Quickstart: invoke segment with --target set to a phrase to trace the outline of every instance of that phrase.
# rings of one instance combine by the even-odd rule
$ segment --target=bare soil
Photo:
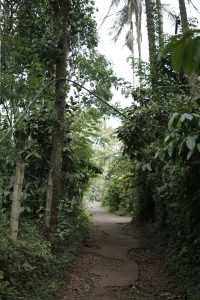
[[[177,293],[173,278],[166,269],[161,259],[136,225],[131,224],[131,218],[118,216],[107,212],[96,203],[94,210],[92,208],[93,220],[89,235],[72,270],[68,275],[66,282],[62,289],[57,295],[55,299],[60,300],[116,300],[120,299],[125,300],[183,300]]]

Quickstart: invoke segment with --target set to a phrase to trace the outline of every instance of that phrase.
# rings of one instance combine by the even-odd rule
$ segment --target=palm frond
[[[123,29],[125,25],[129,25],[131,27],[130,28],[126,36],[126,41],[125,45],[127,45],[130,50],[133,51],[133,18],[134,16],[137,38],[138,50],[139,54],[139,58],[141,58],[141,45],[142,35],[141,31],[142,13],[142,4],[141,0],[125,0],[124,5],[115,21],[113,26],[111,28],[111,35],[114,30],[115,36],[114,34],[113,40],[116,42]],[[110,13],[111,9],[115,6],[119,5],[120,1],[121,0],[112,0],[110,7],[100,26],[101,29],[101,27],[105,21],[105,20]]]
[[[115,21],[114,24],[111,29],[111,35],[114,30],[115,34],[113,38],[114,41],[116,42],[124,27],[128,22],[128,7],[129,6],[125,5],[124,6],[121,11],[121,12],[118,17]]]
[[[103,19],[100,25],[98,30],[101,28],[107,18],[111,11],[114,6],[118,6],[120,2],[120,0],[112,0],[111,4],[108,10],[106,15]]]
[[[125,44],[129,49],[132,53],[133,51],[133,46],[134,40],[133,31],[130,29],[127,33],[126,35]]]
[[[199,13],[200,13],[200,12],[196,6],[194,4],[192,0],[188,0],[188,4],[190,5],[191,4],[195,10]]]
[[[133,12],[135,16],[135,21],[137,36],[138,51],[139,55],[139,59],[141,59],[141,47],[142,33],[141,29],[142,17],[142,8],[141,1],[135,0],[133,0],[134,4],[133,6],[134,10]]]
[[[162,5],[162,8],[165,13],[167,13],[168,17],[170,18],[171,22],[175,23],[177,19],[177,12],[174,10],[176,9],[168,5]]]

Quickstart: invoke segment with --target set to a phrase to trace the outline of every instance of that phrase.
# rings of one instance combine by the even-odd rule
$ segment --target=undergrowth
[[[159,248],[162,255],[164,255],[166,263],[168,268],[177,279],[177,283],[178,291],[183,295],[184,299],[193,300],[199,300],[200,290],[200,271],[199,267],[200,261],[199,251],[198,248],[194,255],[189,255],[186,248],[183,248],[181,244],[176,243],[172,240],[170,235],[168,231],[160,230],[159,232],[154,224],[150,224],[145,226],[145,230],[148,234],[148,236],[152,239],[154,246],[155,244]]]
[[[75,216],[63,216],[56,232],[52,234],[46,232],[42,224],[32,220],[22,219],[21,224],[19,237],[15,245],[10,241],[8,229],[9,225],[8,215],[2,213],[0,216],[1,221],[0,226],[0,237],[1,241],[0,246],[0,300],[24,300],[28,299],[41,300],[50,300],[64,280],[67,272],[73,261],[77,253],[79,247],[84,238],[88,228],[89,222],[89,218],[84,210],[79,210]]]

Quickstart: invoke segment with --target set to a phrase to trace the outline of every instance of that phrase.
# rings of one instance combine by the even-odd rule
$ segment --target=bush
[[[84,238],[88,228],[89,222],[89,218],[83,209],[77,208],[76,214],[68,216],[67,212],[63,209],[61,220],[57,232],[50,235],[46,234],[42,224],[29,219],[23,219],[21,223],[20,232],[17,242],[13,245],[10,241],[8,233],[9,224],[7,215],[1,213],[0,236],[1,240],[0,247],[0,298],[3,300],[30,299],[50,299],[49,297],[54,294],[61,283],[65,274],[69,268],[76,254],[81,242]]]

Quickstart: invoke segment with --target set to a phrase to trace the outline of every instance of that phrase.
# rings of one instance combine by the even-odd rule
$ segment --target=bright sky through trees
[[[118,75],[132,82],[132,73],[130,65],[126,63],[127,57],[131,54],[127,47],[124,46],[125,42],[125,36],[127,29],[125,27],[118,41],[115,44],[112,40],[112,33],[110,36],[111,29],[113,22],[117,15],[117,13],[120,9],[120,6],[112,10],[111,14],[114,14],[111,16],[109,16],[99,30],[100,41],[99,46],[99,51],[104,54],[112,61],[114,65],[114,69]],[[100,26],[103,19],[108,11],[110,5],[110,1],[95,0],[97,9],[100,10],[96,12],[98,26]],[[148,44],[146,30],[146,21],[145,16],[143,13],[142,40],[143,45],[142,48],[142,56],[144,60],[148,60]],[[164,29],[165,33],[173,34],[175,29],[175,25],[172,21],[166,11],[164,14]],[[178,0],[164,0],[163,3],[165,3],[166,10],[168,10],[177,15],[179,14],[178,5]],[[193,16],[199,19],[200,15],[200,0],[193,0],[192,2],[199,11],[199,14],[192,5],[188,6],[188,15]],[[137,56],[137,49],[135,49],[136,54]]]

